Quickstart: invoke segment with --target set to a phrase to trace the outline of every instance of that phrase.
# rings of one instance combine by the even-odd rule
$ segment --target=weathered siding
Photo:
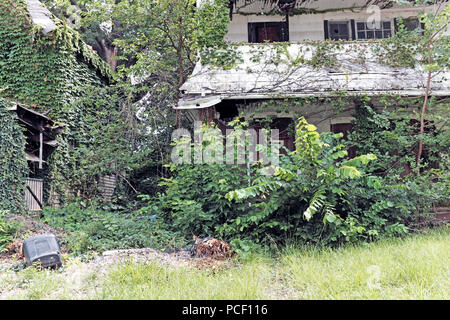
[[[101,176],[99,179],[99,183],[100,191],[105,201],[110,202],[114,193],[117,183],[117,177],[113,175],[108,175],[110,176]]]
[[[289,22],[289,26],[290,42],[297,42],[305,40],[324,40],[324,20],[335,21],[349,20],[353,19],[356,21],[366,21],[371,15],[365,8],[359,12],[354,12],[350,10],[315,14],[307,14],[291,16]],[[231,42],[248,42],[248,23],[253,22],[272,22],[285,21],[285,17],[278,15],[247,15],[251,12],[261,12],[259,4],[255,3],[246,10],[241,10],[247,14],[234,13],[228,29],[227,40]],[[407,8],[400,8],[386,9],[381,11],[381,19],[393,21],[394,18],[400,18],[416,17],[420,11],[427,10],[432,11],[432,7],[424,8],[426,7]],[[346,1],[316,1],[305,7],[314,8],[321,10],[333,8],[349,8],[360,1],[350,0]],[[447,33],[450,34],[450,26]]]
[[[43,180],[41,179],[35,179],[27,178],[26,181],[26,185],[30,188],[41,204],[43,203]],[[25,194],[25,199],[28,210],[33,211],[39,211],[42,209],[41,208],[30,192],[27,187]]]

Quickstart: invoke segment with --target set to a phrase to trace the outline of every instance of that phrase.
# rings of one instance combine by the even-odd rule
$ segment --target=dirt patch
[[[70,292],[70,297],[83,299],[91,297],[92,293],[101,290],[101,281],[94,280],[106,277],[112,268],[121,264],[128,263],[142,264],[155,262],[167,268],[190,267],[214,273],[232,266],[235,260],[231,258],[232,252],[231,247],[227,244],[212,238],[198,239],[191,249],[186,249],[169,252],[165,252],[150,248],[114,250],[106,251],[101,254],[89,253],[87,257],[74,257],[69,254],[67,248],[64,244],[64,239],[69,233],[52,227],[40,221],[37,217],[29,216],[13,216],[7,221],[20,223],[20,228],[11,244],[8,252],[0,253],[0,285],[0,300],[20,297],[28,292],[40,291],[38,287],[30,290],[22,272],[16,272],[25,268],[25,261],[21,251],[23,240],[34,235],[49,233],[55,234],[58,238],[64,258],[63,267],[55,271],[46,270],[38,273],[40,277],[47,277],[52,280],[47,283],[55,283],[55,288],[48,298],[64,296],[66,292]]]
[[[106,251],[91,263],[110,264],[127,261],[134,261],[138,263],[144,263],[154,261],[168,267],[191,266],[200,269],[218,270],[230,264],[232,260],[221,257],[219,258],[204,256],[196,257],[198,256],[192,256],[192,250],[180,250],[169,253],[162,252],[151,248],[144,248],[140,249],[134,249],[116,250]]]
[[[231,266],[231,260],[216,260],[209,258],[197,258],[191,256],[190,250],[182,250],[169,253],[163,252],[150,248],[143,248],[141,249],[131,249],[106,251],[102,254],[97,256],[92,256],[89,261],[84,261],[79,257],[75,257],[69,258],[64,262],[63,267],[57,270],[43,270],[38,272],[36,277],[42,277],[48,280],[39,280],[45,282],[54,284],[54,291],[49,290],[46,294],[46,299],[61,298],[69,297],[72,299],[85,299],[96,298],[95,294],[102,291],[102,279],[106,278],[109,272],[117,266],[127,263],[138,264],[153,263],[157,263],[167,268],[172,268],[193,267],[215,273],[227,266]],[[20,272],[15,272],[16,268],[7,268],[0,271],[0,300],[6,299],[29,298],[30,292],[36,291],[36,287],[30,288],[25,276]]]
[[[92,261],[92,263],[109,264],[131,260],[141,263],[156,261],[164,265],[170,266],[174,267],[183,265],[187,265],[189,260],[191,260],[190,254],[187,250],[183,250],[171,253],[166,253],[150,248],[142,248],[140,249],[134,249],[112,250],[103,252],[103,254],[96,259]]]

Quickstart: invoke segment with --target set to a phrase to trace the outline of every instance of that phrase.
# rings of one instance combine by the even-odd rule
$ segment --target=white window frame
[[[365,20],[355,20],[355,39],[359,41],[378,40],[375,35],[375,32],[374,34],[374,38],[369,39],[368,37],[367,39],[367,31],[372,30],[372,29],[369,29],[365,28],[365,29],[360,31],[358,28],[358,23],[364,23],[366,27],[367,25],[367,21]],[[380,39],[387,39],[385,38],[384,37],[384,32],[386,31],[390,31],[391,33],[391,37],[393,36],[395,32],[395,28],[393,19],[387,19],[385,20],[381,20],[381,30],[383,37]],[[384,23],[389,21],[390,25],[390,29],[384,29],[383,23]],[[360,38],[359,36],[359,32],[365,32],[366,38]],[[375,31],[380,31],[380,29],[373,29],[374,32]]]

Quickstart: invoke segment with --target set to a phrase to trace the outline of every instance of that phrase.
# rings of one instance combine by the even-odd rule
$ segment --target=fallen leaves
[[[16,254],[18,259],[23,259],[24,256],[23,255],[22,246],[23,248],[23,242],[19,240],[15,240],[8,245],[7,250],[8,250],[7,253],[11,255]]]
[[[194,236],[193,238],[195,242],[193,247],[191,250],[191,255],[198,257],[202,257],[202,258],[206,257],[218,260],[223,260],[231,258],[234,254],[231,244],[222,241],[211,237],[201,238]]]

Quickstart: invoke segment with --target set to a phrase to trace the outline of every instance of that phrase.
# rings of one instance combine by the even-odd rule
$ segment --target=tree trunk
[[[427,108],[429,93],[430,95],[431,82],[432,72],[428,71],[426,88],[424,101],[421,113],[420,120],[420,135],[423,135],[424,131],[425,122],[424,120]],[[423,149],[423,138],[421,137],[419,141],[419,146],[416,160],[417,168],[417,173],[419,176],[420,172],[420,163],[422,155]],[[428,55],[428,63],[431,64],[431,41],[429,41],[427,45]]]
[[[180,89],[184,82],[184,74],[183,59],[182,52],[183,40],[181,31],[183,20],[182,22],[182,18],[180,18],[179,21],[179,25],[180,27],[178,41],[177,52],[179,63],[179,81],[177,91],[178,101],[180,98]],[[181,113],[179,109],[177,109],[176,112],[176,129],[180,128],[181,124]]]
[[[104,56],[106,61],[110,66],[113,71],[115,71],[117,67],[118,61],[117,62],[118,47],[114,45],[109,45],[107,44],[105,39],[101,39],[100,43],[104,53]]]

